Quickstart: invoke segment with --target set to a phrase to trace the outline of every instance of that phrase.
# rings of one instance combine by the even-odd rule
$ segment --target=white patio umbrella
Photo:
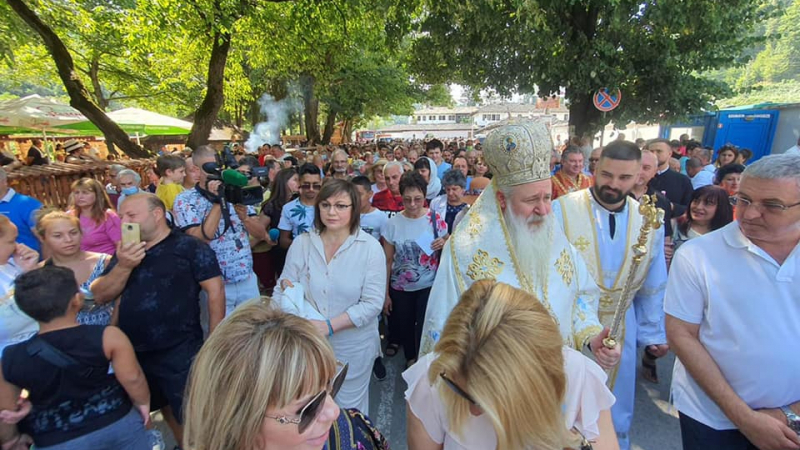
[[[23,98],[0,102],[0,129],[4,128],[10,130],[35,131],[39,132],[46,131],[55,131],[55,127],[87,121],[86,117],[78,111],[70,106],[59,102],[51,98],[46,98],[35,94]]]

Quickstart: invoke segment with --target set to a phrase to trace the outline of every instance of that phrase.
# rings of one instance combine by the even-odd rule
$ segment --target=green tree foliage
[[[570,123],[578,136],[593,131],[611,120],[621,123],[679,117],[711,107],[710,103],[729,92],[724,82],[698,75],[706,71],[740,63],[741,52],[763,39],[750,33],[755,25],[770,13],[761,0],[733,0],[722,2],[702,0],[667,1],[595,0],[423,0],[426,14],[422,17],[414,46],[414,67],[426,82],[452,81],[478,88],[490,88],[505,96],[512,91],[549,95],[564,87],[570,111]],[[594,92],[605,87],[622,89],[622,105],[611,113],[602,114],[593,107],[591,99]]]
[[[77,77],[84,83],[93,101],[103,109],[136,106],[194,120],[197,129],[189,140],[194,145],[204,143],[209,129],[218,120],[241,127],[252,126],[262,120],[257,101],[266,92],[279,99],[290,96],[303,100],[307,135],[318,142],[333,129],[331,125],[342,121],[351,126],[364,118],[385,114],[408,114],[416,101],[451,101],[442,86],[421,87],[411,82],[407,60],[408,47],[402,37],[409,31],[411,15],[404,0],[337,0],[333,1],[297,0],[289,2],[232,0],[24,0],[62,40],[73,55]],[[23,35],[19,38],[8,35],[0,38],[0,54],[5,42],[10,51],[8,64],[0,66],[0,91],[19,96],[34,93],[67,98],[52,57],[36,37]],[[12,28],[11,18],[2,17],[0,25]],[[331,128],[320,134],[321,121]]]

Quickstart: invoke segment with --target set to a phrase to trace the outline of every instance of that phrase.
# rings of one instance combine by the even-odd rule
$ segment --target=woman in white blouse
[[[564,346],[557,326],[547,311],[534,296],[508,285],[489,280],[472,283],[450,315],[434,352],[425,356],[402,375],[409,385],[405,394],[408,411],[407,435],[410,450],[546,449],[583,448],[584,438],[597,450],[619,449],[609,411],[615,399],[605,385],[606,375],[596,364],[578,352]]]
[[[279,281],[282,290],[297,284],[303,285],[306,299],[326,320],[310,320],[321,334],[328,337],[338,360],[349,364],[347,377],[335,401],[343,408],[356,408],[368,415],[368,389],[373,362],[380,354],[380,341],[377,318],[383,306],[386,289],[385,256],[380,244],[370,235],[360,229],[360,200],[354,185],[348,181],[330,179],[324,184],[317,197],[315,207],[315,231],[298,236],[289,248],[284,269]]]

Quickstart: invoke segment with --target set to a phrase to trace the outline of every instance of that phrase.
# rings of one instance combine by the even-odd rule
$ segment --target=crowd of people
[[[685,449],[800,449],[800,363],[786,347],[800,328],[800,154],[770,155],[748,165],[749,151],[728,145],[714,151],[690,139],[616,140],[598,149],[577,138],[554,146],[544,122],[515,118],[497,125],[484,140],[394,142],[287,151],[280,145],[263,144],[253,156],[235,148],[236,169],[251,185],[264,187],[263,201],[249,206],[222,201],[224,182],[204,169],[219,153],[209,146],[159,155],[146,179],[121,165],[110,165],[105,183],[89,177],[73,182],[67,210],[56,210],[10,188],[5,170],[0,169],[0,436],[1,449],[153,449],[162,444],[151,423],[150,414],[160,410],[179,447],[187,450],[314,449],[388,449],[390,444],[370,419],[369,381],[388,377],[382,358],[404,354],[409,448],[413,450],[470,449],[629,449],[636,377],[658,383],[657,360],[672,350],[677,356],[672,385]]]

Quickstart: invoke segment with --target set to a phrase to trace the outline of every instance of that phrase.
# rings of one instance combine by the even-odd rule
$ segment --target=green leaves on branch
[[[737,63],[743,50],[760,42],[761,38],[752,34],[753,27],[771,14],[761,0],[736,0],[721,2],[702,0],[666,1],[525,0],[424,0],[428,14],[422,19],[414,48],[414,68],[426,82],[453,81],[506,94],[512,91],[550,95],[564,88],[577,134],[595,130],[611,120],[621,124],[630,121],[662,120],[683,116],[710,107],[710,102],[728,92],[726,84],[701,77],[699,73]],[[603,87],[623,89],[623,102],[621,107],[604,116],[594,109],[588,98]]]

